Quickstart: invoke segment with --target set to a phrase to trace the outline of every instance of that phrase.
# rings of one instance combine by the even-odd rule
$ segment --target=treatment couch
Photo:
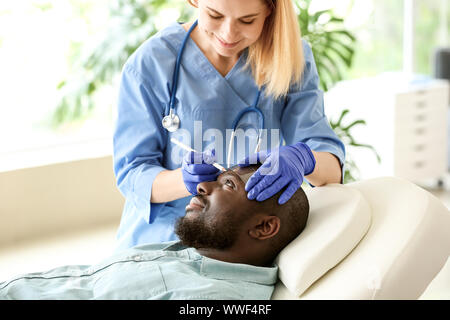
[[[450,211],[433,195],[409,181],[392,177],[383,177],[342,185],[334,184],[306,190],[311,209],[308,223],[304,231],[277,256],[280,278],[271,299],[418,299],[445,264],[450,254]]]

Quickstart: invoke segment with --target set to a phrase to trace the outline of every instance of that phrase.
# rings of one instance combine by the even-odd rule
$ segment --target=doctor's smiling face
[[[238,55],[243,50],[251,45],[259,39],[266,19],[270,15],[271,11],[267,4],[269,1],[261,0],[188,0],[191,4],[199,9],[198,27],[202,35],[207,39],[218,54],[222,56],[232,58]]]
[[[284,189],[271,198],[261,202],[248,199],[244,184],[257,169],[257,164],[247,167],[235,167],[219,175],[216,181],[203,182],[198,184],[197,189],[198,193],[186,207],[186,214],[176,222],[175,231],[183,244],[199,249],[200,254],[220,252],[220,259],[225,261],[236,262],[237,257],[244,257],[243,262],[262,260],[266,262],[271,260],[280,250],[297,236],[305,227],[309,211],[309,204],[304,191],[300,188],[287,203],[279,206],[277,202]],[[250,264],[262,265],[259,262]]]

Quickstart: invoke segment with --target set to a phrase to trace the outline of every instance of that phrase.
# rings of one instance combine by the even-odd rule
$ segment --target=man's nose
[[[205,195],[209,195],[214,187],[214,183],[217,181],[206,181],[199,183],[197,186],[197,193],[200,194]]]

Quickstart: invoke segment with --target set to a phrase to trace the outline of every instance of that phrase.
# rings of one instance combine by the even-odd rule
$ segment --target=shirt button
[[[137,262],[142,260],[142,256],[141,255],[138,255],[134,256],[133,260],[134,258],[134,262],[135,260]]]

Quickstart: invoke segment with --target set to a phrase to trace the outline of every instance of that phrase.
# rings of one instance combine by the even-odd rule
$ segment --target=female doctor
[[[187,0],[191,5],[198,9],[198,21],[184,24],[173,23],[143,43],[126,62],[122,73],[113,143],[114,170],[118,187],[126,200],[117,236],[119,250],[140,244],[177,240],[173,227],[177,218],[185,214],[185,209],[193,195],[197,195],[197,183],[215,180],[220,172],[212,162],[227,166],[239,164],[243,166],[256,161],[263,164],[246,183],[249,200],[262,201],[284,189],[279,199],[280,206],[286,202],[301,185],[304,178],[314,186],[341,182],[345,155],[344,146],[330,127],[324,112],[323,94],[318,88],[319,80],[311,49],[301,38],[292,0]],[[230,145],[240,129],[247,134],[244,138],[246,148]],[[186,152],[173,142],[174,138],[190,146],[195,152]],[[235,185],[225,180],[222,186],[232,192]]]

